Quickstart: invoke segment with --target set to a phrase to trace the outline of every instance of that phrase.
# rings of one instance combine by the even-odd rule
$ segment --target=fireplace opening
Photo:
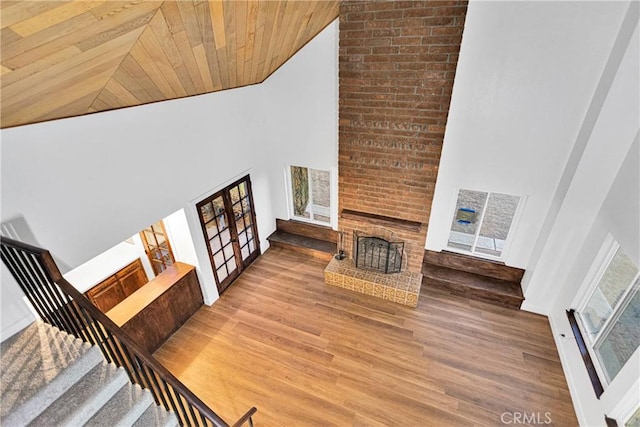
[[[365,235],[354,230],[354,259],[357,268],[371,269],[385,273],[399,273],[401,270],[404,247],[404,242],[391,242],[381,237]]]

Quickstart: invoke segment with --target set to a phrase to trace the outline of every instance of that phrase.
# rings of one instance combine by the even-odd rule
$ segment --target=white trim
[[[582,400],[577,397],[581,395],[582,390],[577,387],[578,383],[574,375],[574,371],[570,367],[573,365],[572,358],[568,353],[563,342],[564,339],[572,340],[572,344],[575,344],[572,331],[568,321],[560,320],[565,325],[558,325],[554,316],[548,316],[549,322],[562,367],[566,378],[575,412],[580,426],[587,425],[585,411],[583,407]],[[577,344],[573,349],[577,350]],[[565,315],[563,319],[567,319]]]
[[[578,290],[571,306],[577,311],[582,310],[587,303],[598,284],[600,279],[604,273],[619,246],[611,234],[607,234],[598,252],[593,260],[590,268],[585,276],[583,283]]]
[[[609,417],[618,421],[620,426],[624,426],[627,421],[631,418],[640,407],[640,378],[638,378],[629,389],[619,402],[608,415]]]

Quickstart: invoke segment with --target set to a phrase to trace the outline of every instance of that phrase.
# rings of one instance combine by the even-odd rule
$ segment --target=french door
[[[244,269],[260,255],[260,250],[252,196],[250,179],[248,175],[203,200],[196,205],[219,293],[223,292]]]

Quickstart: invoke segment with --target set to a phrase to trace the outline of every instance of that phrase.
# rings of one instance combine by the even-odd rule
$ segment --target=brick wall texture
[[[429,217],[467,8],[467,1],[342,1],[340,5],[339,84],[339,212],[345,209],[422,223],[419,231],[391,230],[405,239],[409,261],[408,270],[420,271]],[[370,223],[358,224],[352,220],[339,219],[339,228],[348,240],[353,229],[368,228]]]

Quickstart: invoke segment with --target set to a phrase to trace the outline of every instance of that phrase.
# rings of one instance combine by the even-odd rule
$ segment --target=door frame
[[[220,296],[231,284],[257,257],[261,255],[260,243],[257,226],[255,207],[250,176],[250,174],[247,174],[206,197],[195,204],[197,218],[200,225],[210,264],[213,276]],[[205,222],[201,214],[201,207],[209,203],[218,198],[222,196],[226,216],[229,221],[228,229],[231,237],[231,242],[233,247],[236,269],[234,273],[230,274],[221,281],[219,280],[215,262],[209,240]],[[247,195],[250,205],[251,223],[250,227],[255,245],[255,250],[248,256],[246,260],[242,260],[242,256],[241,249],[238,237],[237,223],[233,210],[233,202],[230,195],[230,190],[243,182],[245,182]]]

